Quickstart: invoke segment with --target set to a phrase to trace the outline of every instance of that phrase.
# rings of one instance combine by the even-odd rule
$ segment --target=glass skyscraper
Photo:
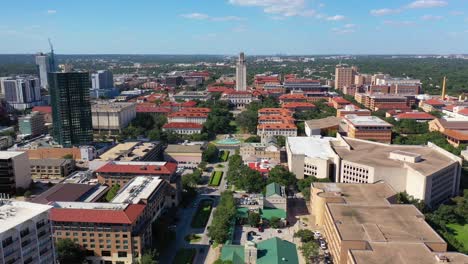
[[[93,139],[92,121],[90,99],[89,90],[91,86],[90,76],[88,72],[54,72],[48,74],[49,86],[49,90],[51,98],[53,125],[53,134],[55,141],[65,147],[84,145],[91,143]]]

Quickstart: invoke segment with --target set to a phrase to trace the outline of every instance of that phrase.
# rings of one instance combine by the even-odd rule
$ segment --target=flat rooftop
[[[397,194],[389,185],[384,183],[366,184],[337,183],[324,183],[316,182],[311,184],[314,187],[323,190],[323,193],[320,193],[319,196],[324,197],[340,197],[343,199],[343,203],[353,205],[385,206],[391,203],[387,200]]]
[[[40,204],[19,201],[11,200],[3,200],[3,198],[0,202],[0,233],[2,233],[41,214],[50,210],[52,206]]]
[[[99,159],[102,160],[110,161],[114,160],[129,161],[137,160],[145,155],[155,147],[159,143],[145,142],[127,142],[123,143],[120,143],[104,153],[100,155]]]
[[[437,264],[441,262],[436,259],[437,254],[441,258],[446,257],[448,263],[459,264],[464,264],[468,263],[468,256],[460,253],[453,252],[433,253],[428,247],[422,243],[386,243],[374,242],[369,244],[371,249],[367,250],[350,250],[352,256],[356,264],[375,264],[390,263],[413,264]],[[386,259],[392,260],[388,262],[382,261]]]
[[[118,112],[125,108],[130,107],[136,105],[135,103],[127,102],[101,102],[93,104],[92,103],[91,111],[94,112]]]
[[[287,142],[289,150],[294,154],[299,155],[304,155],[308,157],[318,158],[323,159],[328,159],[335,155],[331,147],[330,142],[335,138],[327,137],[323,137],[317,136],[315,137],[287,137]]]
[[[13,158],[22,154],[26,152],[18,151],[0,151],[0,159],[8,159]]]
[[[397,204],[382,206],[352,205],[327,203],[330,213],[340,235],[342,240],[354,240],[374,242],[414,242],[425,243],[429,242],[446,243],[424,220],[424,216],[414,205],[395,205]]]
[[[51,188],[32,199],[32,202],[36,203],[47,204],[51,202],[60,201],[81,201],[84,197],[92,194],[95,189],[97,189],[96,185],[83,184],[65,183],[59,183]]]
[[[393,145],[355,139],[345,137],[344,141],[349,145],[350,149],[344,146],[332,143],[334,151],[344,160],[370,166],[376,166],[393,168],[398,167],[403,169],[406,168],[410,168],[417,171],[423,175],[430,175],[458,161],[455,156],[447,152],[432,147],[421,145],[422,146],[410,145]],[[416,154],[421,156],[421,160],[415,163],[392,159],[389,158],[390,153],[396,151],[402,151]]]
[[[201,145],[189,145],[173,144],[169,144],[166,149],[165,152],[170,153],[201,153],[203,152],[202,147]]]
[[[71,163],[74,161],[70,159],[30,159],[29,161],[31,166],[59,166],[66,165],[67,163]]]
[[[323,118],[321,119],[317,119],[305,121],[306,124],[309,128],[314,129],[318,129],[327,128],[335,126],[338,126],[340,123],[341,119],[337,117],[332,116],[330,117]]]
[[[162,183],[164,181],[157,177],[139,176],[132,179],[125,187],[121,189],[111,202],[114,203],[129,203],[136,204],[143,200],[149,199],[149,198],[157,189]]]
[[[351,115],[345,115],[345,119],[349,121],[353,126],[379,126],[392,127],[392,125],[381,119],[375,116],[361,116],[353,114],[349,114]]]

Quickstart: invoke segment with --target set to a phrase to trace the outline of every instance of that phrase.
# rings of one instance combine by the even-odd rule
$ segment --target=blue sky
[[[118,53],[143,54],[234,54],[242,50],[249,54],[371,54],[444,53],[468,53],[468,0],[277,0],[17,0],[2,2],[0,21],[0,53],[31,53],[47,50],[47,37],[52,38],[57,54],[105,54]]]

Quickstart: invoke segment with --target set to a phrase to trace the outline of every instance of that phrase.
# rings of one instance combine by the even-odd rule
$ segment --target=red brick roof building
[[[186,135],[195,134],[200,134],[203,128],[203,125],[196,123],[176,122],[171,122],[173,123],[168,123],[163,126],[163,131],[170,131],[179,134],[188,134]]]

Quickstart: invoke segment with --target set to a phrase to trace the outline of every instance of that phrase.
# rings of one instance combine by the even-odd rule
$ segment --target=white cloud
[[[213,17],[203,13],[192,13],[188,14],[184,14],[180,15],[181,17],[189,19],[199,20],[203,20],[222,21],[241,21],[245,20],[245,18],[234,16]]]
[[[383,22],[385,25],[396,26],[411,26],[416,24],[412,21],[402,21],[390,20],[386,20]]]
[[[342,15],[336,15],[334,16],[326,17],[326,20],[331,21],[340,21],[346,18]]]
[[[189,19],[204,20],[209,18],[209,16],[205,14],[199,13],[192,13],[188,14],[182,14],[181,16],[185,18]]]
[[[409,5],[406,7],[415,9],[418,8],[428,8],[439,7],[443,7],[448,5],[448,3],[447,1],[439,0],[418,0],[409,4]]]
[[[443,17],[444,16],[428,15],[424,15],[420,17],[422,18],[421,19],[425,21],[437,21],[442,19]]]
[[[383,8],[381,9],[374,9],[370,11],[370,14],[374,16],[382,16],[392,14],[399,13],[400,11],[399,9],[395,9]]]
[[[312,16],[315,14],[315,10],[307,8],[305,0],[229,0],[229,3],[233,5],[258,7],[262,8],[265,13],[284,16],[288,17],[295,16]]]
[[[49,9],[51,10],[47,10],[47,14],[56,14],[57,12],[57,10],[55,10]]]

